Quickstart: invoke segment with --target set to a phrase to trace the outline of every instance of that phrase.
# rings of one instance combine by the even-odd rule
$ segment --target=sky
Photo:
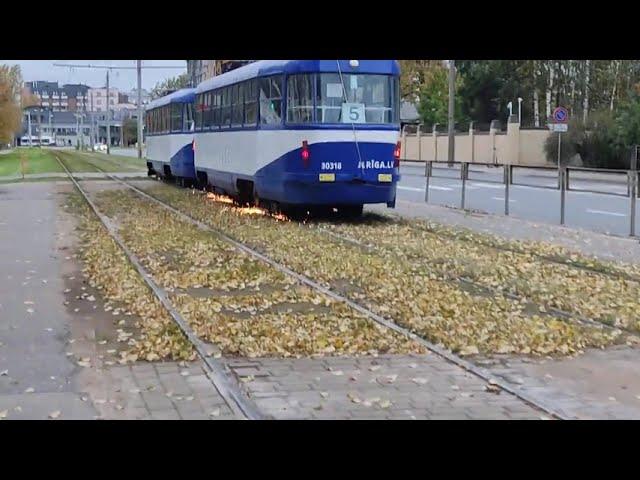
[[[57,67],[54,63],[85,65],[100,65],[136,67],[136,60],[0,60],[0,64],[15,65],[20,65],[24,81],[44,80],[49,81],[57,81],[61,84],[74,83],[82,83],[94,87],[104,87],[106,82],[106,69],[100,69]],[[186,72],[186,60],[143,60],[142,66],[182,66],[182,69],[175,68],[167,69],[142,69],[142,89],[150,90],[159,82]],[[137,76],[136,69],[130,70],[113,70],[110,74],[110,86],[117,88],[122,91],[129,91],[137,86]]]

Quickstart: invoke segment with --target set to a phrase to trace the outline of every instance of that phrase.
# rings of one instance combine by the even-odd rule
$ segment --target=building
[[[107,102],[107,88],[89,88],[88,97],[89,110],[95,112],[106,112],[108,107],[114,110],[119,101],[120,92],[115,88],[109,88],[109,97]]]
[[[29,113],[31,117],[31,137],[35,138],[40,136],[53,138],[54,143],[60,146],[75,146],[79,144],[87,146],[94,144],[107,142],[107,112],[84,112],[56,111],[36,107],[24,112],[22,128],[15,138],[19,141],[22,136],[29,135]],[[124,109],[119,111],[113,111],[109,124],[110,128],[111,146],[120,146],[123,142],[123,124],[126,119],[136,118],[136,111]]]
[[[401,126],[412,124],[420,124],[420,117],[415,104],[407,101],[402,100],[400,108],[400,118]]]
[[[255,60],[187,60],[187,73],[191,81],[191,85],[194,87],[203,81],[226,72],[247,64],[252,62]]]
[[[138,91],[136,87],[127,94],[129,101],[133,104],[137,106],[138,98]],[[149,103],[151,99],[151,95],[150,92],[144,89],[141,89],[141,102],[143,106]]]
[[[81,84],[67,84],[59,86],[58,82],[38,81],[33,81],[24,83],[25,90],[39,98],[39,107],[51,109],[54,111],[88,111],[88,96],[89,86]]]

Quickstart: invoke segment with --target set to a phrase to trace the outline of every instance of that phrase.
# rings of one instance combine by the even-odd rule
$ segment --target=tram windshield
[[[316,83],[316,122],[321,123],[369,123],[378,124],[397,123],[397,78],[386,75],[362,74],[326,74],[317,74]]]

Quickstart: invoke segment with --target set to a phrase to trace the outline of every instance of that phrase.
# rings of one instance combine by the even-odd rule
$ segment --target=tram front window
[[[349,74],[326,73],[317,75],[316,94],[316,123],[351,123],[384,124],[397,123],[398,114],[397,79],[387,75],[365,74]]]

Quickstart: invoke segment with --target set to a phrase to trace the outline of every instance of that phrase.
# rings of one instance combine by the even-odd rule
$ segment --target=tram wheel
[[[338,212],[341,217],[347,219],[354,219],[358,218],[362,215],[363,211],[363,205],[349,205],[343,206],[338,208]]]

